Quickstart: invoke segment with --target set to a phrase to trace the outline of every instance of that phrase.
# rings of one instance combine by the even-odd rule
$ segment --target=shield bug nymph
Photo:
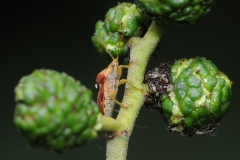
[[[118,86],[122,84],[127,83],[131,85],[132,86],[127,80],[123,79],[120,80],[120,78],[122,74],[122,68],[128,68],[128,65],[119,65],[118,57],[114,59],[111,53],[107,48],[101,39],[96,35],[95,35],[102,44],[112,59],[112,61],[108,66],[108,67],[103,70],[97,75],[96,79],[96,83],[95,87],[96,87],[98,91],[97,102],[100,108],[102,115],[111,116],[114,109],[115,103],[116,103],[122,107],[126,108],[123,104],[116,100],[116,96],[118,92]],[[119,42],[120,44],[121,40],[121,38]]]

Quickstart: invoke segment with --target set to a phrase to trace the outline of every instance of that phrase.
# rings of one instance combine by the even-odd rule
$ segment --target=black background
[[[93,90],[93,98],[96,99],[96,91],[94,87],[96,74],[108,65],[104,58],[97,54],[91,42],[91,37],[94,31],[94,26],[97,20],[102,19],[109,8],[116,5],[117,1],[108,0],[96,1],[82,1],[78,0],[58,1],[27,1],[0,1],[1,14],[0,29],[1,36],[0,54],[0,160],[59,160],[100,159],[105,159],[105,140],[103,135],[81,148],[75,149],[66,154],[62,155],[53,152],[49,152],[42,149],[34,149],[30,147],[26,141],[17,131],[13,123],[13,116],[15,104],[13,91],[19,80],[23,76],[29,74],[35,69],[44,68],[53,69],[61,72],[65,72],[70,75],[79,80],[89,88]],[[240,37],[238,22],[239,21],[238,6],[234,1],[222,1],[218,0],[208,15],[201,18],[196,25],[190,25],[182,28],[177,27],[169,28],[165,34],[156,52],[157,58],[152,58],[150,62],[149,67],[157,66],[160,62],[183,58],[189,58],[197,56],[203,56],[212,61],[218,66],[220,70],[227,74],[234,83],[230,110],[224,118],[221,123],[218,135],[214,137],[204,136],[194,136],[191,138],[184,138],[178,135],[170,135],[166,130],[157,112],[152,112],[143,107],[136,122],[136,124],[129,145],[128,159],[152,160],[163,159],[179,160],[180,159],[210,160],[214,159],[223,160],[227,159],[234,160],[240,159],[240,123],[240,110],[237,98],[239,94],[239,62],[238,58]],[[121,93],[118,98],[121,99]]]

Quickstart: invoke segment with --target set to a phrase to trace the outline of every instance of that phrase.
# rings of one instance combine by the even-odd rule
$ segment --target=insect
[[[118,57],[114,59],[110,52],[106,49],[108,53],[111,57],[113,59],[111,63],[108,66],[108,67],[103,70],[98,74],[96,78],[96,82],[95,87],[97,88],[98,92],[97,98],[97,102],[100,108],[102,115],[111,116],[112,116],[112,111],[113,113],[115,103],[116,103],[122,107],[126,108],[123,104],[116,100],[116,96],[118,91],[118,86],[126,82],[126,80],[124,79],[120,80],[120,78],[122,74],[122,68],[128,68],[128,65],[119,65]],[[105,45],[100,38],[98,38],[101,43],[106,47]]]
[[[114,108],[114,104],[117,103],[121,106],[123,105],[115,99],[118,91],[119,80],[122,74],[122,69],[119,65],[118,58],[115,59],[113,59],[113,60],[106,69],[103,70],[97,75],[96,80],[96,84],[95,86],[98,90],[97,102],[100,107],[100,110],[102,114],[107,116],[111,116]]]
[[[171,84],[170,77],[171,69],[170,71],[171,65],[170,61],[166,63],[162,63],[158,66],[160,67],[156,67],[150,70],[145,74],[145,78],[144,83],[147,84],[148,88],[148,93],[149,94],[145,95],[145,100],[144,105],[148,108],[154,110],[160,110],[161,112],[162,103],[161,99],[162,95],[167,94],[171,91],[174,90],[174,86]]]

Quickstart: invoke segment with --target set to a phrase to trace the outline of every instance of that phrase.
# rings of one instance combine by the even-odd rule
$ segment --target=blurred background
[[[15,106],[14,97],[14,89],[21,77],[32,73],[34,69],[46,68],[56,70],[60,72],[65,72],[81,82],[87,87],[93,91],[93,98],[96,99],[97,93],[94,87],[96,75],[109,64],[107,61],[96,52],[91,42],[91,38],[93,34],[96,21],[104,18],[105,14],[109,8],[117,5],[118,1],[107,0],[95,1],[82,1],[78,0],[58,1],[30,1],[8,1],[3,6],[3,1],[0,2],[1,17],[0,34],[1,41],[0,46],[0,137],[0,160],[72,160],[87,159],[91,160],[100,159],[105,159],[105,143],[104,134],[101,134],[98,139],[81,148],[75,149],[66,154],[62,155],[42,149],[37,149],[31,148],[25,139],[18,133],[16,128],[13,123],[13,115]],[[172,135],[168,133],[158,113],[150,111],[143,107],[140,112],[130,141],[127,159],[152,160],[164,159],[175,160],[183,159],[206,160],[214,159],[223,160],[227,159],[234,160],[240,160],[240,149],[240,107],[237,98],[240,88],[239,84],[240,80],[239,75],[238,76],[240,67],[238,58],[240,41],[239,27],[236,22],[239,21],[238,6],[234,1],[222,1],[218,0],[208,15],[201,18],[196,25],[190,25],[182,28],[177,27],[169,28],[163,37],[155,53],[157,55],[151,58],[149,68],[155,66],[164,61],[170,61],[181,58],[190,58],[198,56],[203,56],[210,60],[217,65],[220,70],[229,76],[230,80],[234,81],[233,92],[230,109],[221,122],[220,128],[217,136],[213,137],[205,136],[194,136],[190,138],[185,138],[178,135]],[[121,93],[117,98],[121,100]]]

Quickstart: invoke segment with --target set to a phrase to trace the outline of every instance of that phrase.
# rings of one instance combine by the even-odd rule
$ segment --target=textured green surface
[[[175,25],[194,24],[198,19],[204,15],[205,15],[210,11],[211,7],[214,3],[214,0],[135,0],[136,3],[139,8],[150,18],[156,21],[161,24],[169,25]]]
[[[112,8],[109,9],[105,16],[105,19],[102,21],[98,21],[95,26],[95,34],[92,38],[92,41],[95,47],[100,54],[107,56],[109,56],[107,52],[111,52],[112,56],[116,58],[117,56],[121,57],[122,56],[126,56],[129,50],[125,43],[130,37],[137,36],[142,36],[145,32],[150,22],[149,20],[145,19],[138,9],[135,4],[129,3],[119,3],[116,7]]]
[[[101,128],[102,124],[100,123],[101,115],[98,107],[91,98],[92,93],[79,82],[64,73],[59,73],[55,71],[42,69],[43,70],[36,70],[31,74],[22,78],[15,89],[15,97],[16,105],[14,117],[14,122],[21,134],[23,134],[32,145],[36,147],[43,147],[55,150],[59,152],[63,152],[75,147],[83,145],[88,141],[97,137],[98,132]]]
[[[172,72],[171,77],[172,83],[175,87],[175,89],[162,98],[162,112],[166,121],[167,121],[168,129],[172,132],[178,132],[185,136],[190,136],[194,134],[207,134],[214,135],[218,126],[219,122],[229,108],[230,101],[231,95],[231,82],[226,75],[219,71],[217,67],[210,61],[203,58],[194,58],[190,59],[182,59],[175,62],[171,69]]]

